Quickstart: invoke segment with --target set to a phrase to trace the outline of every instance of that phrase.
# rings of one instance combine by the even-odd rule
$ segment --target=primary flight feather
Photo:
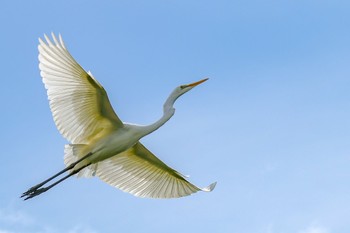
[[[39,66],[42,78],[46,88],[52,114],[56,125],[59,131],[71,144],[66,145],[64,160],[66,168],[53,176],[34,186],[21,195],[26,200],[43,193],[72,175],[83,177],[97,176],[106,183],[139,197],[158,198],[175,198],[189,195],[198,191],[213,191],[216,182],[204,188],[200,188],[191,183],[181,174],[165,164],[139,142],[141,138],[154,131],[160,127],[173,116],[175,110],[173,106],[177,98],[208,79],[205,79],[175,88],[163,105],[163,116],[152,125],[142,126],[123,123],[116,114],[111,105],[106,92],[102,86],[93,76],[90,72],[86,72],[75,60],[67,50],[61,36],[57,38],[52,32],[52,41],[44,34],[46,42],[39,38]],[[47,183],[66,172],[69,174],[50,185],[42,187]]]

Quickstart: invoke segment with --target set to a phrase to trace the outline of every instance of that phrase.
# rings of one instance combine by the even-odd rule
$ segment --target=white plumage
[[[139,142],[141,138],[157,129],[172,117],[175,111],[173,105],[178,97],[190,90],[207,79],[190,84],[178,86],[170,95],[163,106],[163,116],[153,124],[146,126],[140,126],[123,123],[115,113],[111,105],[106,92],[100,83],[94,78],[90,72],[86,72],[75,60],[67,50],[61,37],[57,38],[52,34],[53,42],[45,35],[46,42],[39,38],[39,66],[48,96],[50,106],[55,123],[59,131],[71,144],[66,145],[64,161],[66,165],[65,169],[41,183],[31,188],[21,196],[29,199],[46,191],[72,175],[76,174],[80,177],[98,176],[103,181],[119,189],[139,197],[158,198],[175,198],[189,195],[198,191],[213,191],[216,182],[204,188],[200,188],[187,181],[185,177],[165,164]],[[45,184],[67,171],[71,173],[49,186],[40,188]]]

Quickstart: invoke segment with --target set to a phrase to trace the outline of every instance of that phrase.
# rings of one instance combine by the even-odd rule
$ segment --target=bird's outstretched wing
[[[112,127],[118,128],[122,126],[123,124],[115,113],[110,103],[106,92],[90,72],[87,73],[75,60],[67,50],[60,35],[59,41],[52,32],[53,43],[45,34],[46,43],[39,37],[39,56],[41,75],[46,88],[51,109],[55,123],[58,129],[63,136],[72,143],[79,144],[88,143],[92,136],[96,135],[104,129]]]
[[[140,143],[138,142],[133,147],[122,153],[98,163],[96,174],[103,181],[115,187],[139,197],[156,198],[175,198],[189,195],[199,191],[212,191],[214,188],[216,183],[214,183],[205,188],[200,188],[187,181],[184,176],[166,165]]]

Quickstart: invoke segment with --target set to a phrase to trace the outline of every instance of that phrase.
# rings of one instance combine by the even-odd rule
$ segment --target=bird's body
[[[57,38],[52,34],[53,42],[45,35],[46,43],[39,38],[39,56],[41,75],[46,88],[54,120],[59,131],[71,144],[66,145],[64,160],[66,168],[52,177],[33,187],[22,195],[26,200],[44,192],[74,174],[83,177],[97,176],[102,180],[122,190],[141,197],[160,198],[170,198],[186,196],[198,191],[210,191],[215,187],[215,183],[205,188],[199,188],[186,180],[184,176],[166,165],[142,145],[138,140],[158,129],[174,115],[175,110],[173,106],[177,98],[199,84],[207,80],[205,79],[191,84],[179,86],[173,91],[165,102],[163,108],[163,116],[157,121],[150,125],[145,126],[123,123],[115,113],[110,103],[106,92],[102,86],[93,76],[90,72],[85,72],[69,53],[65,46],[61,37]],[[67,171],[70,173],[48,187],[40,188],[45,184]]]
[[[141,137],[140,133],[137,131],[137,127],[130,125],[125,125],[122,128],[105,132],[100,135],[90,143],[86,145],[87,148],[83,151],[82,156],[89,152],[93,153],[91,157],[87,158],[88,161],[92,163],[96,163],[103,160],[107,159],[112,156],[116,155],[128,149],[134,145]]]

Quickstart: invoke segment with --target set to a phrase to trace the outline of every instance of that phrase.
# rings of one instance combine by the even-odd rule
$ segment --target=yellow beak
[[[186,86],[190,87],[194,87],[208,80],[208,78],[202,80],[186,85]]]

